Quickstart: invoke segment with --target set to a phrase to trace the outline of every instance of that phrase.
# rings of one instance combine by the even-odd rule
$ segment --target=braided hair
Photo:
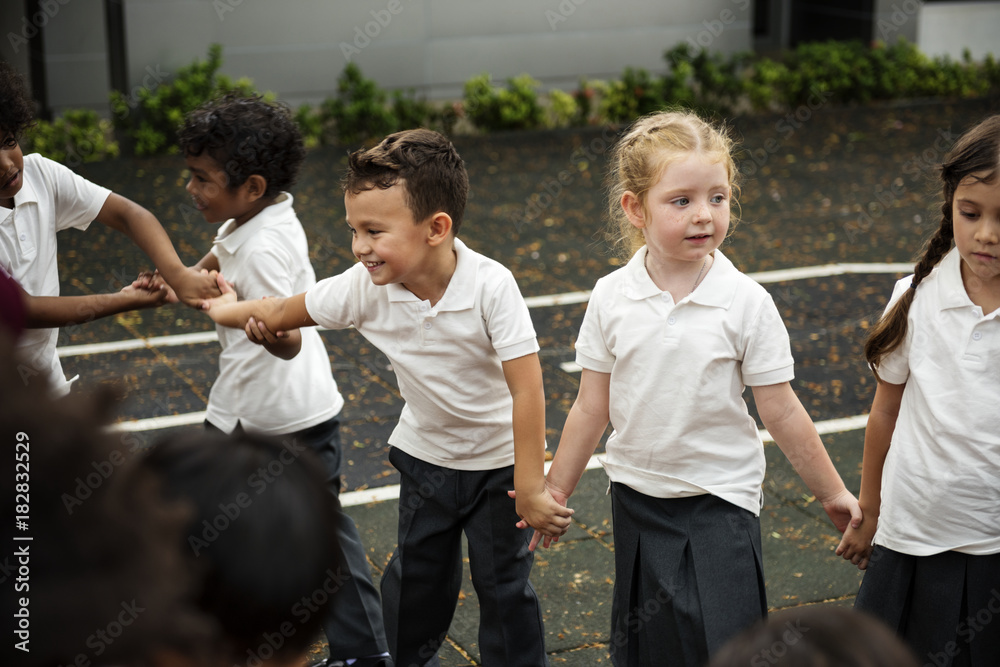
[[[964,182],[969,180],[993,183],[1000,174],[1000,115],[994,115],[983,121],[962,135],[948,154],[939,169],[943,187],[944,200],[941,206],[942,217],[940,225],[935,233],[925,244],[915,268],[911,284],[892,307],[878,322],[865,341],[864,351],[866,359],[878,378],[878,367],[881,361],[903,343],[908,330],[908,313],[918,287],[951,248],[954,236],[953,225],[953,202],[956,189]]]

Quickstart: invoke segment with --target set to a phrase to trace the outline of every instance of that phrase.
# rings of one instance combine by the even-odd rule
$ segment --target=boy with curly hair
[[[540,603],[529,580],[532,559],[528,531],[517,527],[518,517],[547,536],[558,537],[569,528],[571,511],[555,501],[545,487],[543,469],[545,404],[537,340],[526,304],[509,269],[467,247],[457,236],[467,199],[468,178],[464,163],[452,144],[437,132],[420,129],[390,134],[376,147],[351,153],[344,186],[347,221],[353,236],[352,250],[359,262],[343,273],[288,298],[237,302],[219,274],[223,296],[205,304],[209,315],[221,325],[246,329],[250,336],[320,324],[334,330],[352,326],[386,354],[395,371],[405,405],[390,439],[390,461],[401,474],[397,546],[381,581],[389,649],[398,666],[435,665],[457,603],[462,576],[462,533],[468,538],[471,577],[480,601],[480,646],[484,664],[520,667],[547,665]],[[514,487],[516,500],[507,494]]]
[[[157,218],[143,207],[85,179],[64,166],[38,154],[23,155],[19,139],[33,123],[32,102],[19,75],[8,63],[0,63],[0,268],[16,281],[27,312],[27,331],[18,339],[19,370],[24,384],[41,377],[58,397],[69,392],[71,381],[66,380],[56,350],[58,327],[92,320],[139,308],[152,307],[164,303],[166,291],[127,285],[118,293],[60,297],[56,233],[69,227],[84,230],[95,220],[128,236],[148,257],[180,298],[191,306],[218,291],[214,276],[204,275],[182,263]]]
[[[207,222],[220,225],[211,249],[195,267],[222,272],[246,298],[285,297],[310,289],[317,281],[309,258],[306,234],[294,211],[291,189],[306,154],[300,132],[286,106],[254,97],[230,96],[209,103],[187,115],[179,133],[179,144],[191,174],[186,189]],[[260,339],[252,342],[243,331],[217,326],[221,349],[218,377],[212,387],[207,408],[206,429],[238,435],[243,431],[278,437],[315,451],[326,466],[329,491],[337,497],[341,486],[341,449],[338,416],[344,402],[333,378],[330,361],[319,333],[314,328],[275,333],[260,325]],[[358,531],[351,517],[338,512],[338,539],[348,576],[333,601],[324,624],[331,656],[330,665],[349,664],[359,667],[388,665],[388,656],[379,600]]]

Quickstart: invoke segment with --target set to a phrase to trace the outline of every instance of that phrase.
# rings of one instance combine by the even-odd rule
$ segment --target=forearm
[[[526,496],[542,493],[545,485],[544,472],[545,444],[545,415],[544,394],[540,387],[538,391],[523,391],[512,394],[513,400],[513,430],[515,457],[514,472],[514,485],[519,494]]]
[[[274,356],[285,360],[289,360],[297,356],[301,349],[301,332],[297,330],[287,331],[287,337],[279,338],[274,342],[266,342],[262,344],[268,352]]]
[[[866,429],[863,455],[861,485],[859,496],[859,502],[866,517],[877,518],[880,512],[882,475],[895,424],[895,417],[879,412],[871,412]]]
[[[289,331],[306,326],[313,326],[317,323],[310,317],[305,306],[305,293],[290,297],[261,299],[257,300],[220,302],[214,299],[206,312],[216,323],[227,327],[243,329],[251,317],[263,324],[272,332]],[[232,300],[234,296],[230,291],[225,297]]]
[[[187,267],[181,261],[161,224],[151,212],[138,204],[112,193],[97,219],[109,226],[122,232],[132,240],[149,258],[168,284],[172,285],[179,280]]]
[[[556,453],[547,478],[550,484],[568,497],[574,491],[598,445],[609,421],[606,410],[593,415],[576,401],[571,409],[564,426]]]
[[[129,295],[123,292],[75,296],[43,297],[27,296],[25,301],[27,313],[26,326],[30,328],[53,328],[82,323],[127,311],[140,307]]]

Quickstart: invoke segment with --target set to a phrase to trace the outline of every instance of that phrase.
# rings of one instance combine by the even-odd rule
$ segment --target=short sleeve
[[[111,191],[86,179],[59,163],[39,156],[36,163],[43,178],[47,180],[53,196],[56,228],[59,231],[70,228],[85,230],[101,211]]]
[[[909,351],[912,332],[908,328],[907,336],[897,348],[883,357],[877,369],[879,378],[883,381],[892,384],[905,384],[909,376]],[[912,281],[912,275],[897,281],[889,301],[883,313],[883,318],[907,290]],[[911,321],[910,326],[914,326]]]
[[[512,274],[505,270],[484,307],[484,321],[494,349],[502,362],[516,359],[538,351],[539,347],[528,309]]]
[[[744,355],[741,365],[742,381],[745,386],[765,386],[791,381],[794,377],[794,359],[791,353],[789,336],[780,315],[770,295],[766,293],[748,330],[749,334],[745,341]]]
[[[616,359],[614,355],[609,348],[602,329],[600,312],[601,298],[603,292],[598,284],[590,298],[576,343],[576,361],[581,367],[598,372],[611,373]]]
[[[276,248],[262,249],[258,248],[253,250],[246,259],[247,266],[252,266],[253,270],[244,272],[236,289],[242,299],[246,300],[259,299],[266,297],[286,297],[294,295],[293,278],[295,274],[295,269],[288,254]]]
[[[310,318],[318,324],[330,329],[342,329],[357,325],[354,304],[357,294],[357,277],[369,280],[366,275],[359,276],[359,272],[364,270],[363,264],[357,263],[341,274],[321,280],[306,292],[305,305]]]

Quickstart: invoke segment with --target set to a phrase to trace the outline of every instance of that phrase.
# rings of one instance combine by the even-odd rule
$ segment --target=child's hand
[[[149,290],[153,290],[166,289],[165,303],[178,303],[179,299],[174,291],[163,279],[158,271],[145,271],[140,273],[136,279],[132,284],[132,287]]]
[[[248,338],[251,342],[260,345],[269,345],[277,343],[281,340],[287,339],[290,334],[286,331],[271,332],[267,327],[265,323],[252,317],[248,321],[245,327],[245,331]]]
[[[861,525],[863,514],[857,499],[845,488],[835,496],[821,500],[823,508],[837,529],[842,533],[850,526],[856,528]]]
[[[171,291],[162,283],[159,287],[139,288],[129,285],[122,288],[119,293],[122,297],[126,299],[130,305],[129,310],[159,307],[169,302],[168,299]]]
[[[221,273],[212,272],[211,274],[207,273],[204,275],[211,276],[214,282],[215,281],[220,292],[220,296],[203,300],[198,303],[198,308],[206,311],[210,311],[213,306],[220,306],[237,302],[237,295],[231,284],[227,282]]]
[[[523,502],[523,498],[519,498],[516,491],[508,491],[508,495],[516,500],[516,510],[520,520],[515,525],[519,528],[531,527],[536,530],[529,545],[529,550],[534,551],[540,541],[544,539],[543,546],[547,548],[569,529],[574,511],[566,506],[568,499],[567,495],[554,488],[546,481],[545,487],[541,493],[535,494],[532,502]]]
[[[172,287],[181,301],[192,307],[205,309],[203,304],[208,300],[216,298],[221,294],[220,285],[217,281],[215,272],[187,267]]]
[[[849,561],[861,570],[865,570],[869,563],[872,551],[872,541],[877,528],[877,518],[872,518],[863,519],[859,527],[849,526],[845,532],[840,543],[835,552],[838,555]]]

